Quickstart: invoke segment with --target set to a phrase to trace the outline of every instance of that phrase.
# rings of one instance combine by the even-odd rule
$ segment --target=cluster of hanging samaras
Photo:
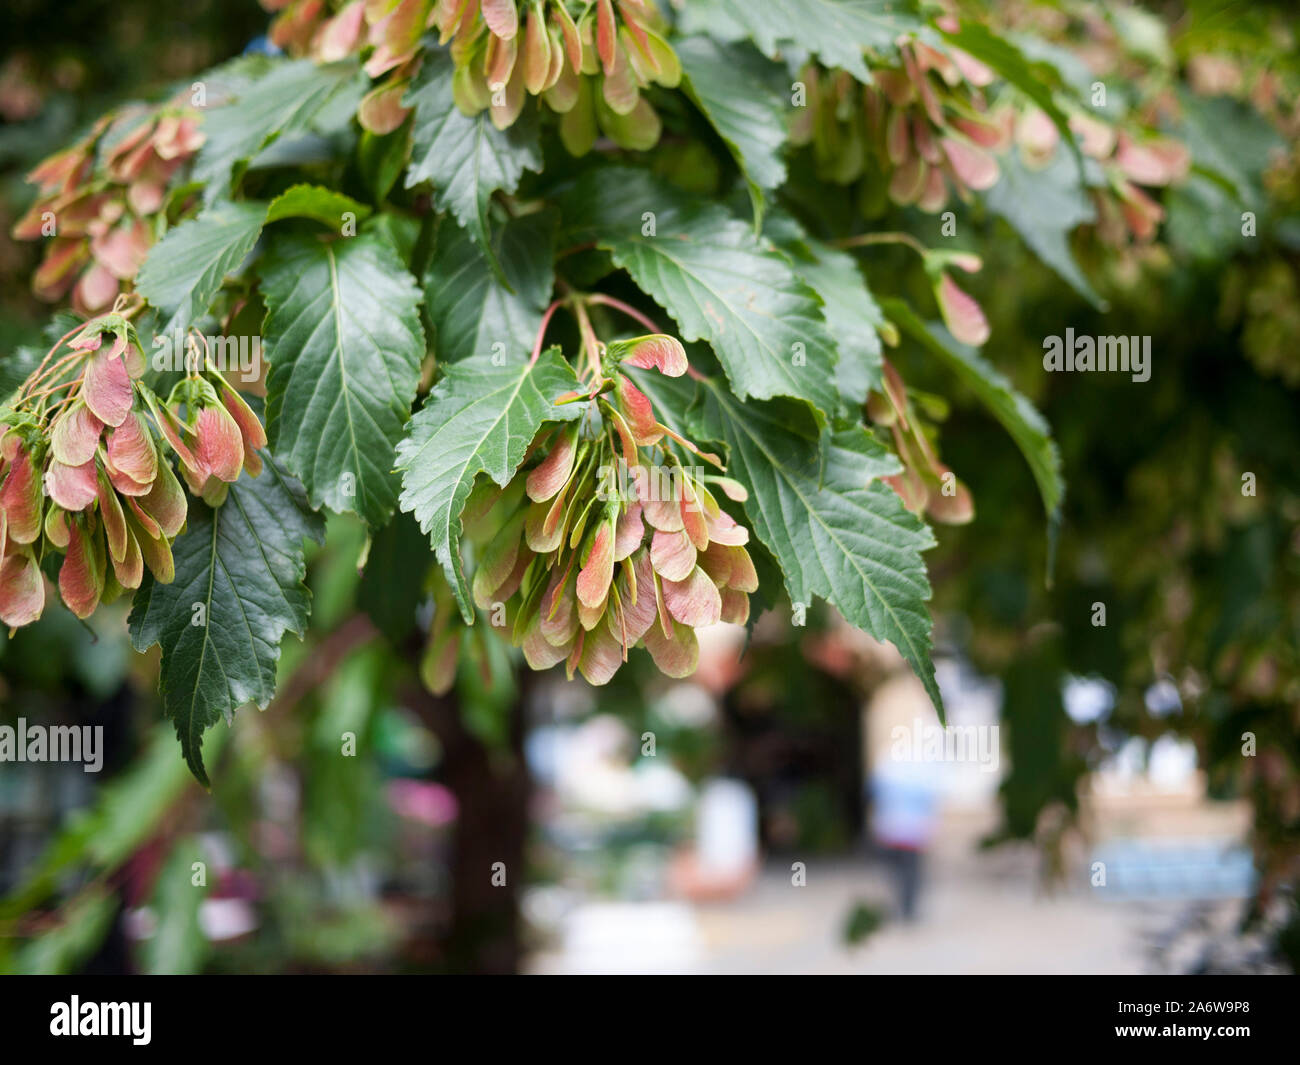
[[[491,616],[495,607],[532,669],[546,669],[564,661],[569,677],[577,670],[592,684],[608,683],[636,646],[644,645],[660,670],[673,678],[692,674],[700,657],[696,630],[721,621],[743,624],[750,618],[748,593],[758,590],[757,572],[746,548],[750,533],[721,506],[716,492],[737,503],[748,495],[738,482],[683,460],[695,456],[721,471],[718,457],[704,452],[659,421],[650,398],[624,372],[630,365],[677,376],[687,371],[686,353],[674,337],[651,335],[608,345],[600,379],[590,389],[560,399],[586,405],[581,419],[543,430],[533,442],[525,462],[505,489],[485,480],[472,491],[463,516],[465,540],[473,544],[476,564],[472,589],[475,604]],[[451,685],[464,627],[446,595],[436,610],[424,671],[425,681],[437,692]]]
[[[453,87],[457,107],[470,116],[486,111],[496,128],[505,129],[517,120],[529,95],[541,98],[560,117],[561,140],[572,154],[582,155],[591,148],[599,132],[628,150],[646,150],[658,143],[661,120],[641,92],[653,83],[672,89],[682,76],[678,58],[663,36],[667,27],[652,0],[599,0],[576,6],[561,0],[352,0],[333,11],[321,0],[261,0],[264,7],[279,13],[269,32],[272,42],[291,53],[330,62],[358,52],[365,56],[365,72],[379,81],[361,103],[357,119],[369,131],[383,135],[399,128],[410,111],[403,98],[423,59],[423,34],[436,28],[440,44],[449,44],[455,67]],[[582,7],[575,19],[569,7]]]
[[[0,407],[0,621],[14,629],[39,619],[45,605],[45,573],[53,574],[58,555],[57,583],[63,602],[78,618],[87,618],[99,605],[140,586],[146,566],[156,580],[167,583],[175,577],[171,544],[185,526],[188,507],[185,493],[168,460],[163,441],[177,457],[181,474],[192,493],[215,507],[244,468],[255,474],[262,466],[254,449],[265,446],[266,438],[257,416],[218,372],[198,369],[181,379],[165,403],[141,381],[147,365],[134,326],[115,311],[77,327],[58,341],[38,367]]]
[[[1035,170],[1050,164],[1062,139],[1059,129],[1040,107],[1003,98],[991,102],[984,91],[995,83],[995,72],[958,47],[936,47],[915,36],[902,36],[894,62],[873,61],[871,85],[861,85],[847,72],[806,65],[800,76],[807,92],[806,106],[795,110],[790,138],[797,145],[809,145],[820,177],[841,185],[858,184],[858,200],[865,218],[879,217],[890,202],[936,214],[949,204],[950,191],[966,202],[974,191],[988,191],[1001,177],[998,157],[1016,147],[1024,165]],[[1080,151],[1094,161],[1106,180],[1091,190],[1098,212],[1098,234],[1114,247],[1151,240],[1164,216],[1163,208],[1143,190],[1180,182],[1188,173],[1191,155],[1183,143],[1151,132],[1120,128],[1077,106],[1068,116],[1070,131],[1078,138]],[[955,32],[960,27],[957,18],[945,16],[936,21],[941,28]]]

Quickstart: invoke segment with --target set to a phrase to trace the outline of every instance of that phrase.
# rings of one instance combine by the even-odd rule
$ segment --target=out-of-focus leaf
[[[1001,158],[1002,178],[983,195],[988,208],[1007,222],[1038,257],[1095,307],[1104,310],[1107,304],[1095,290],[1076,261],[1070,248],[1069,235],[1076,226],[1094,221],[1097,215],[1073,162],[1062,153],[1058,153],[1048,165],[1038,170],[1029,170],[1014,151]]]
[[[139,955],[142,971],[152,975],[187,975],[199,973],[210,950],[210,945],[199,924],[199,909],[209,891],[205,876],[203,884],[194,884],[193,863],[206,859],[201,841],[195,836],[183,836],[175,842],[159,873],[150,905],[154,919],[153,933],[141,943]]]
[[[351,214],[353,223],[358,223],[370,215],[371,208],[337,191],[322,186],[303,183],[293,186],[271,201],[266,217],[268,223],[290,218],[306,218],[318,221],[337,232],[341,233],[345,222],[345,215]]]
[[[723,42],[751,38],[763,53],[775,57],[790,45],[814,54],[827,66],[844,68],[864,83],[872,80],[863,54],[865,48],[891,53],[900,35],[921,29],[923,23],[914,13],[915,5],[906,0],[763,0],[762,4],[748,0],[691,0],[682,10],[683,29],[689,33],[703,33]]]
[[[788,135],[789,120],[787,102],[783,96],[785,73],[746,43],[721,44],[704,35],[674,42],[686,76],[686,89],[732,153],[748,187],[757,229],[761,227],[766,194],[785,182],[786,169],[782,154]]]
[[[194,177],[206,183],[205,198],[210,202],[227,193],[232,173],[239,165],[250,160],[272,141],[307,131],[326,108],[341,101],[342,108],[354,110],[366,82],[354,60],[320,66],[309,58],[273,64],[264,76],[241,85],[236,101],[212,109],[204,116],[203,131],[205,138],[194,167]]]

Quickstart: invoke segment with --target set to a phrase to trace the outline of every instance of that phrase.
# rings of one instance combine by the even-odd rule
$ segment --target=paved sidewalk
[[[857,901],[889,909],[892,897],[883,869],[863,858],[807,859],[806,886],[792,887],[789,863],[769,861],[755,884],[741,897],[728,902],[694,905],[682,902],[595,902],[582,905],[565,920],[561,945],[535,956],[530,967],[534,972],[590,972],[805,973],[1118,974],[1151,971],[1143,934],[1165,927],[1177,911],[1177,903],[1103,902],[1085,886],[1044,891],[1037,873],[1038,855],[1029,847],[975,850],[976,825],[950,826],[929,858],[918,920],[914,925],[885,924],[857,948],[845,945],[841,930]]]

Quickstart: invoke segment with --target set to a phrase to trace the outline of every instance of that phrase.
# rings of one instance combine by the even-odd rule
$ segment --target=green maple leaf
[[[503,283],[494,272],[488,255],[461,229],[449,220],[439,225],[434,254],[424,279],[426,305],[436,332],[434,348],[440,361],[455,362],[477,355],[501,353],[512,363],[531,349],[554,284],[554,213],[542,212],[509,221],[494,234],[493,245],[510,284]]]
[[[474,619],[473,609],[459,553],[461,515],[477,474],[485,471],[498,485],[505,486],[516,472],[537,432],[545,423],[573,420],[581,415],[583,404],[554,405],[555,398],[578,387],[577,377],[555,348],[544,352],[531,368],[525,360],[498,364],[492,356],[478,356],[450,365],[446,377],[434,388],[422,409],[411,420],[409,435],[399,445],[396,464],[403,474],[400,508],[414,515],[430,539],[467,623]]]
[[[394,450],[403,432],[419,382],[420,367],[426,348],[418,310],[420,291],[388,242],[368,234],[329,243],[298,233],[276,238],[260,267],[268,312],[263,332],[271,365],[267,380],[267,430],[273,450],[304,483],[313,506],[354,511],[375,527],[390,517],[397,497],[397,479],[391,468]]]
[[[683,340],[708,340],[739,397],[790,396],[805,399],[825,413],[834,413],[840,400],[835,386],[836,346],[826,327],[815,293],[797,277],[788,260],[748,225],[717,204],[693,200],[640,170],[606,166],[589,171],[565,197],[566,241],[593,241],[610,252],[615,264],[627,270],[638,286],[672,314]]]
[[[403,103],[414,108],[412,159],[405,178],[408,189],[426,180],[432,182],[434,200],[439,209],[449,211],[488,254],[502,281],[506,278],[491,250],[487,206],[495,190],[515,191],[525,169],[540,171],[542,167],[535,108],[529,106],[507,130],[496,130],[487,111],[471,118],[460,111],[452,96],[453,61],[446,50],[426,52],[423,68]]]
[[[899,35],[920,29],[923,22],[912,13],[913,5],[904,0],[762,0],[693,0],[682,9],[684,31],[706,33],[718,40],[752,39],[762,52],[775,58],[788,46],[815,54],[826,66],[843,68],[864,84],[872,81],[862,52],[867,48],[886,53],[894,51]]]
[[[231,176],[273,141],[308,131],[315,120],[336,106],[342,113],[354,111],[365,83],[357,64],[352,61],[321,65],[307,59],[275,63],[265,75],[239,86],[239,99],[206,113],[202,127],[205,139],[194,166],[194,179],[206,183],[205,197],[209,202],[228,192]]]
[[[1075,259],[1069,243],[1069,234],[1077,226],[1095,221],[1096,212],[1073,161],[1059,152],[1045,168],[1030,171],[1014,151],[1000,158],[1002,175],[999,181],[984,194],[984,201],[991,211],[1005,220],[1042,262],[1054,271],[1095,307],[1104,310],[1107,304],[1096,291]]]
[[[676,41],[674,45],[686,75],[685,88],[726,144],[747,182],[756,225],[761,229],[766,193],[780,187],[786,181],[786,166],[782,155],[788,136],[789,119],[783,71],[746,43],[721,44],[702,36]]]
[[[197,216],[172,229],[151,250],[137,277],[137,288],[149,303],[169,316],[160,334],[186,328],[207,313],[226,276],[241,265],[255,246],[267,217],[267,204],[254,202],[220,202],[205,209]]]
[[[791,428],[807,418],[802,409],[786,400],[743,404],[714,381],[706,382],[694,417],[699,433],[728,445],[728,472],[750,491],[745,508],[753,532],[779,562],[792,601],[809,606],[816,595],[832,603],[849,622],[879,640],[892,642],[915,672],[941,715],[942,703],[931,659],[931,621],[927,605],[931,593],[921,553],[936,544],[928,527],[904,507],[897,494],[880,478],[902,471],[897,458],[859,426],[826,429],[817,441]]]
[[[303,635],[310,611],[310,593],[302,581],[305,571],[304,538],[323,542],[324,524],[308,507],[302,488],[269,457],[259,478],[244,475],[231,487],[226,501],[215,510],[197,499],[190,499],[187,530],[174,541],[175,580],[164,586],[147,575],[133,602],[129,623],[132,645],[141,653],[156,643],[162,648],[160,683],[164,713],[173,721],[187,764],[200,783],[208,784],[201,751],[204,732],[224,717],[229,722],[237,708],[251,701],[264,708],[274,695],[280,643],[286,630]]]
[[[765,232],[790,259],[795,273],[822,299],[822,315],[837,346],[837,386],[847,408],[858,408],[866,401],[868,391],[881,388],[883,353],[878,329],[885,323],[884,315],[868,287],[864,276],[853,256],[807,235],[799,224],[786,212],[774,212],[769,218]]]
[[[266,213],[268,223],[291,218],[309,218],[340,232],[345,220],[343,215],[350,214],[354,223],[364,221],[372,212],[371,208],[338,191],[326,187],[303,183],[292,186],[271,201]]]

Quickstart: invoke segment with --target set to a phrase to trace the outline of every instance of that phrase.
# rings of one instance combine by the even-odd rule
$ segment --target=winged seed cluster
[[[400,128],[410,111],[402,99],[423,59],[422,36],[436,28],[441,46],[449,43],[456,70],[452,88],[457,107],[469,117],[486,111],[497,129],[507,129],[518,119],[528,95],[539,97],[560,117],[560,140],[574,156],[587,153],[600,132],[625,149],[647,150],[659,142],[661,119],[640,91],[653,84],[674,88],[681,78],[681,63],[664,38],[665,24],[652,0],[594,0],[575,19],[564,0],[355,0],[333,14],[318,0],[262,0],[263,7],[280,12],[270,32],[272,42],[291,53],[333,62],[368,47],[374,48],[365,64],[366,74],[383,80],[368,93],[357,114],[361,124],[373,133],[386,134]]]
[[[521,469],[505,488],[484,481],[471,495],[463,516],[466,540],[477,547],[477,564],[472,587],[475,604],[485,612],[502,603],[513,613],[512,636],[533,669],[546,669],[563,661],[570,676],[577,670],[592,684],[607,684],[635,646],[644,645],[662,673],[679,678],[695,671],[699,650],[695,630],[723,620],[743,624],[749,617],[748,593],[758,590],[758,577],[746,547],[750,535],[719,503],[714,491],[741,502],[746,492],[736,481],[682,464],[665,443],[670,439],[705,459],[717,463],[659,421],[651,401],[622,370],[627,366],[658,370],[671,378],[686,373],[687,360],[680,342],[668,336],[650,335],[608,345],[605,378],[594,390],[563,396],[561,401],[588,403],[584,418],[540,433]],[[424,677],[437,690],[451,685],[460,633],[444,619],[435,626]]]
[[[57,581],[62,600],[78,618],[87,618],[99,605],[140,586],[145,566],[163,584],[174,579],[172,542],[186,525],[187,499],[149,423],[175,451],[191,493],[216,506],[244,467],[255,474],[261,466],[254,449],[267,443],[258,417],[218,373],[195,373],[180,381],[166,404],[139,380],[147,365],[134,327],[119,312],[94,319],[63,337],[0,411],[0,425],[7,427],[0,439],[0,621],[16,628],[38,620],[46,604],[42,565],[47,556],[63,553]]]
[[[155,240],[153,219],[162,208],[170,180],[195,154],[205,139],[198,127],[198,112],[169,103],[161,107],[130,106],[103,116],[84,139],[42,161],[27,177],[41,189],[36,201],[10,232],[16,240],[47,240],[43,261],[33,278],[33,290],[39,299],[57,303],[71,291],[74,310],[87,317],[105,311],[136,275]]]

